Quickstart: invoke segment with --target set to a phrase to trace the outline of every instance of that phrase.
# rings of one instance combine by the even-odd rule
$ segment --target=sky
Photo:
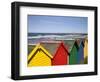
[[[72,16],[74,17],[68,16],[53,16],[39,15],[28,15],[28,33],[87,33],[88,22],[88,18],[86,17],[78,17]]]

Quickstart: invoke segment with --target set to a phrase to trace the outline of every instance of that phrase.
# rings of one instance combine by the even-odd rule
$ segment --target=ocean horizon
[[[41,35],[87,35],[89,33],[28,33],[28,36],[32,36]]]

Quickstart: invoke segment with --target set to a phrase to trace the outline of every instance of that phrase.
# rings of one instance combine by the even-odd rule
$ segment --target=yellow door
[[[84,46],[85,44],[84,49],[84,57],[85,59],[88,55],[88,41],[85,41]]]
[[[35,66],[51,66],[51,58],[46,55],[41,49],[40,52],[39,50],[31,60],[28,65],[28,67]]]

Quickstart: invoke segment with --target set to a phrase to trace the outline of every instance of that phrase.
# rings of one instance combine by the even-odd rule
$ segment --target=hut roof
[[[44,47],[53,57],[56,52],[61,42],[41,42],[40,45]]]
[[[65,47],[66,46],[68,46],[68,52],[70,52],[75,44],[78,49],[78,46],[75,40],[64,40]]]
[[[79,47],[81,46],[79,45],[83,45],[84,47],[84,39],[77,39],[76,41]]]
[[[48,57],[53,58],[51,54],[43,47],[39,44],[37,44],[35,48],[34,47],[34,51],[33,49],[28,56],[28,61],[30,61],[30,59],[31,59],[35,56],[37,51],[42,50]]]
[[[88,42],[88,38],[86,38],[83,40]]]

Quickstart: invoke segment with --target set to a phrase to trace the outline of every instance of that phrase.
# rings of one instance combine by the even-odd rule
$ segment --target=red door
[[[68,57],[68,53],[64,47],[62,46],[60,46],[57,51],[56,54],[55,54],[53,59],[52,60],[52,65],[66,65],[68,62],[67,63],[68,59],[67,61]]]

